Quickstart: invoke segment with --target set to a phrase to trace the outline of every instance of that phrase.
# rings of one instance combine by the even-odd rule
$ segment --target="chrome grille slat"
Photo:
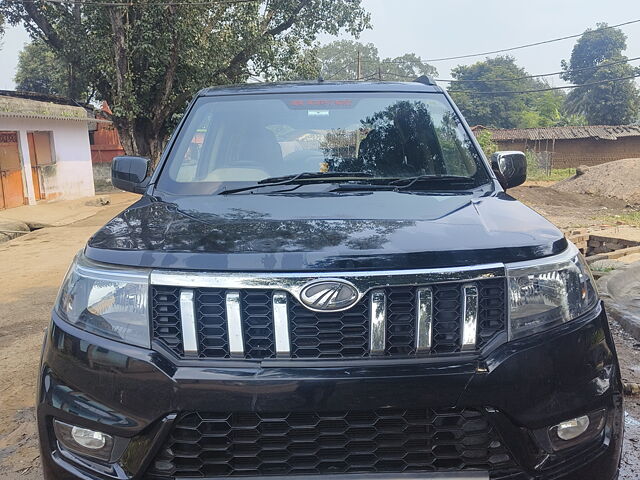
[[[283,292],[275,292],[273,295],[273,312],[276,352],[277,356],[289,356],[291,351],[289,336],[288,309],[287,306],[287,294]]]
[[[198,356],[198,344],[196,332],[196,323],[194,301],[194,292],[190,289],[183,289],[180,293],[180,317],[183,341],[184,353],[188,356]]]
[[[430,351],[432,342],[433,305],[433,292],[431,288],[419,288],[417,291],[417,313],[416,317],[417,322],[416,329],[416,348],[418,352],[426,352]]]
[[[373,290],[370,295],[371,300],[370,315],[370,351],[372,355],[379,355],[384,354],[386,342],[386,324],[387,314],[386,303],[387,305],[386,296],[384,290]]]
[[[227,291],[225,298],[225,305],[227,318],[227,322],[229,345],[230,354],[233,356],[242,356],[244,353],[244,345],[242,327],[241,309],[240,302],[240,293],[237,291]]]
[[[468,284],[463,286],[462,322],[462,350],[471,350],[475,349],[477,338],[478,308],[478,287],[474,284]]]

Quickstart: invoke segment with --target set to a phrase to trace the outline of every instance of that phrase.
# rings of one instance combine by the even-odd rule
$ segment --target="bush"
[[[497,151],[498,147],[496,143],[492,139],[492,135],[490,131],[486,130],[481,130],[476,136],[477,140],[481,147],[486,157],[490,159],[491,155]]]

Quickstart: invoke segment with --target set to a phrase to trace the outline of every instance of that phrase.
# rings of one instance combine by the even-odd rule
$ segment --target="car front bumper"
[[[318,412],[374,410],[384,407],[402,408],[481,408],[498,431],[517,467],[517,472],[503,473],[477,471],[394,474],[359,474],[304,476],[308,480],[329,480],[336,477],[418,480],[502,478],[519,479],[612,480],[617,476],[623,436],[623,413],[620,376],[616,355],[604,310],[600,304],[593,312],[549,332],[501,345],[479,357],[474,355],[406,362],[391,360],[367,361],[352,365],[346,361],[295,365],[289,362],[185,365],[155,351],[133,347],[92,335],[63,322],[55,313],[45,338],[39,382],[37,413],[45,479],[76,480],[148,478],[149,469],[168,436],[177,417],[184,412]],[[118,436],[127,445],[116,463],[100,464],[67,451],[58,444],[52,427],[53,419]],[[533,432],[603,408],[608,412],[604,432],[595,439],[561,453],[544,452]]]

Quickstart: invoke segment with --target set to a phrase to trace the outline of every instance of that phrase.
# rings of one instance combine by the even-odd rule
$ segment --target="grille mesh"
[[[369,357],[369,296],[365,295],[359,303],[345,312],[312,312],[289,294],[288,309],[291,357],[295,359],[328,359],[365,358]],[[273,290],[240,290],[242,328],[245,359],[266,359],[275,357],[275,347],[272,305]],[[385,356],[397,358],[416,356],[416,286],[395,286],[384,288],[387,300],[386,341]],[[199,358],[230,358],[228,336],[226,326],[225,289],[196,288],[194,292],[199,352]],[[433,306],[432,349],[423,355],[454,354],[460,352],[462,304],[462,282],[430,285],[433,292]],[[180,324],[179,287],[152,286],[151,291],[153,339],[180,358],[184,357]],[[505,278],[478,280],[479,302],[477,348],[481,348],[506,331],[506,297]]]
[[[374,411],[266,413],[187,413],[178,418],[168,439],[151,466],[150,474],[162,477],[203,477],[362,473],[390,473],[442,471],[460,471],[475,469],[494,471],[514,467],[513,462],[497,433],[483,413],[476,409],[448,410],[416,409],[412,410],[382,409]]]
[[[152,305],[151,312],[153,337],[165,347],[177,355],[182,356],[184,352],[181,329],[179,301],[180,292],[180,288],[163,286],[151,286]]]
[[[271,358],[275,355],[275,350],[272,307],[272,290],[251,290],[241,292],[241,302],[243,326],[245,357],[253,359]]]
[[[387,304],[386,341],[387,341],[386,354],[394,356],[407,356],[415,353],[415,337],[416,333],[415,329],[416,317],[416,289],[413,287],[394,287],[385,289]]]
[[[291,357],[296,358],[354,358],[367,356],[369,349],[369,332],[368,297],[366,297],[357,304],[345,312],[314,312],[307,309],[291,296],[289,296],[288,308],[291,337]]]
[[[225,290],[221,289],[197,289],[195,292],[195,306],[196,318],[198,318],[197,327],[197,335],[199,347],[198,351],[200,357],[209,358],[230,358],[230,353],[226,322]]]

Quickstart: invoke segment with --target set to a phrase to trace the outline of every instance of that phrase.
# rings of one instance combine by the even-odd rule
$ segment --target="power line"
[[[156,7],[179,6],[202,6],[226,4],[232,5],[237,4],[258,3],[263,0],[228,0],[188,1],[172,1],[150,2],[120,2],[107,1],[103,2],[99,1],[65,0],[3,0],[9,3],[22,3],[43,4],[47,3],[52,4],[62,4],[88,6],[112,7],[116,6],[133,7]]]
[[[495,82],[507,82],[542,77],[553,76],[568,73],[590,70],[596,70],[613,65],[624,64],[634,61],[640,60],[640,57],[635,57],[629,59],[605,63],[594,66],[577,68],[568,70],[548,73],[523,76],[510,79],[499,79],[477,80],[436,79],[434,80],[450,83],[472,83]]]
[[[597,70],[606,67],[621,64],[625,64],[634,61],[640,60],[640,56],[632,58],[618,61],[605,63],[593,66],[570,69],[563,71],[539,74],[535,74],[511,78],[487,79],[453,79],[433,78],[437,81],[449,83],[475,83],[498,82],[509,82],[542,77],[554,76],[566,73],[591,70]],[[391,62],[378,62],[382,64],[387,64]],[[409,65],[413,62],[407,62]]]
[[[628,59],[612,62],[603,63],[595,66],[583,67],[548,73],[539,74],[535,74],[511,78],[485,79],[450,79],[434,78],[435,81],[450,83],[488,83],[513,82],[528,79],[552,76],[568,73],[591,70],[597,70],[605,67],[622,64],[626,64],[635,61],[640,60],[640,57],[634,57]],[[384,75],[391,75],[402,78],[409,79],[413,79],[413,76],[409,76],[398,74],[391,72],[385,72]],[[328,79],[341,72],[347,69],[350,66],[348,65],[331,74],[332,75],[326,79]],[[368,63],[387,64],[396,62],[383,62],[365,61]],[[377,73],[370,76],[372,77],[377,76]],[[410,64],[413,62],[407,62]]]
[[[536,93],[550,91],[581,88],[606,83],[613,83],[640,77],[640,72],[638,74],[610,79],[586,83],[581,85],[572,85],[553,87],[549,87],[537,89],[521,90],[512,91],[508,90],[504,91],[485,91],[463,90],[448,90],[449,92],[462,93],[481,95],[500,95],[519,94]],[[414,76],[409,76],[392,73],[387,73],[384,75],[391,75],[401,79],[415,80]]]
[[[517,91],[511,91],[481,92],[470,90],[448,90],[451,92],[484,95],[496,95],[519,94],[534,93],[559,90],[572,89],[607,83],[613,83],[636,78],[640,77],[640,72],[639,74],[591,82],[579,85],[573,85],[553,87],[549,87],[538,89],[533,89]]]
[[[535,46],[552,43],[564,40],[580,37],[586,33],[582,31],[582,33],[570,35],[532,43],[496,50],[477,53],[454,56],[429,59],[423,60],[423,62],[435,62],[453,60],[482,56],[490,55],[498,53],[502,53]],[[640,19],[636,19],[613,25],[598,28],[589,32],[589,33],[602,31],[632,24],[640,22]],[[400,64],[404,62],[396,62]]]

